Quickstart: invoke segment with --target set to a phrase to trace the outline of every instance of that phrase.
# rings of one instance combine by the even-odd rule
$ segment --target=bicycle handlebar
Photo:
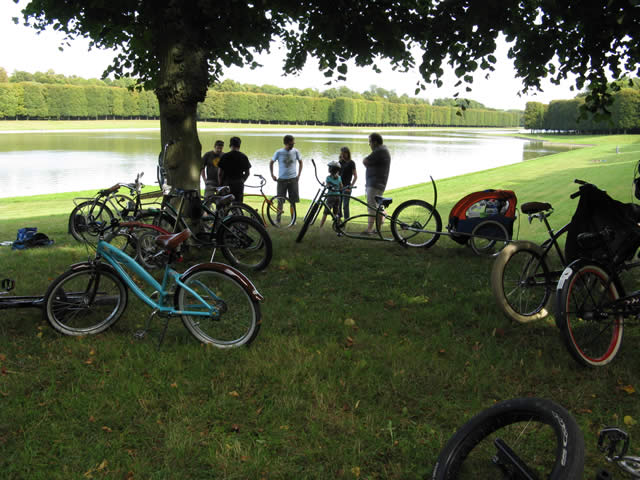
[[[588,182],[578,179],[574,179],[574,183],[581,185],[581,186],[590,185]],[[575,191],[572,195],[571,193],[570,198],[573,199],[574,199],[581,195],[581,193],[579,189],[576,193]]]

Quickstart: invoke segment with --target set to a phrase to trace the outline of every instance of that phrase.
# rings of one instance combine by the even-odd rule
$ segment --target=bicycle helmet
[[[330,174],[337,173],[339,172],[341,168],[339,163],[336,161],[332,161],[328,163],[328,169]]]

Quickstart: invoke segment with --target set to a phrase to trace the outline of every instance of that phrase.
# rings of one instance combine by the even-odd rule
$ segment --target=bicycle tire
[[[584,438],[576,422],[567,410],[551,401],[538,398],[519,398],[501,402],[479,413],[461,427],[446,444],[439,456],[432,475],[432,480],[495,478],[526,478],[520,474],[509,476],[503,471],[504,477],[499,476],[501,468],[513,469],[513,463],[504,462],[502,457],[497,455],[497,449],[492,441],[494,432],[499,433],[508,443],[511,439],[511,435],[518,435],[517,455],[539,476],[529,478],[547,478],[551,480],[581,480],[584,466]],[[512,449],[516,449],[515,444],[506,443]]]
[[[252,207],[244,203],[235,201],[228,205],[217,209],[214,200],[217,197],[211,197],[204,203],[207,208],[213,212],[217,211],[221,218],[225,218],[231,215],[248,217],[264,225],[261,215]]]
[[[288,198],[281,196],[272,196],[266,203],[267,217],[271,225],[277,228],[289,228],[295,225],[297,215],[296,212],[295,203],[291,203]],[[289,215],[285,214],[289,211]]]
[[[441,217],[435,208],[427,202],[420,200],[409,200],[399,205],[394,211],[391,220],[391,232],[396,241],[404,246],[430,248],[438,241],[442,227]],[[425,230],[428,232],[412,230]]]
[[[51,326],[57,331],[63,334],[74,336],[98,334],[112,326],[121,316],[126,308],[128,299],[128,291],[126,286],[119,276],[113,269],[102,264],[91,265],[87,263],[75,266],[58,277],[50,284],[44,297],[44,315]]]
[[[558,283],[556,293],[556,320],[566,346],[573,358],[582,365],[592,367],[608,365],[618,353],[622,342],[624,327],[623,317],[611,310],[611,304],[619,298],[618,289],[605,269],[583,260],[577,260],[567,267],[563,272]]]
[[[136,240],[136,251],[135,258],[140,265],[147,270],[154,270],[164,265],[168,260],[168,256],[157,255],[163,250],[156,244],[156,237],[165,233],[151,228],[145,228],[141,227],[136,229],[134,233]]]
[[[135,203],[129,196],[121,194],[115,194],[109,198],[112,203],[112,207],[113,205],[117,206],[117,216],[124,219],[123,212],[128,212],[130,207],[134,206]]]
[[[482,256],[497,256],[503,248],[509,243],[510,236],[505,226],[499,222],[494,220],[485,220],[474,227],[472,231],[468,244],[477,255]]]
[[[220,348],[230,348],[250,344],[257,336],[260,328],[261,316],[259,303],[253,299],[247,290],[235,276],[216,269],[203,267],[182,277],[181,281],[192,289],[209,304],[214,305],[218,311],[211,317],[187,315],[181,315],[184,326],[200,342]],[[199,307],[204,309],[200,301],[195,299],[192,294],[180,286],[175,295],[175,303],[178,310],[195,310]]]
[[[304,237],[309,227],[316,217],[320,207],[320,203],[317,202],[312,204],[309,210],[306,215],[302,226],[296,238],[296,243],[300,243]]]
[[[79,203],[71,212],[68,222],[68,232],[78,241],[82,242],[89,241],[95,238],[98,234],[97,230],[91,228],[92,222],[105,222],[109,225],[114,216],[106,204],[100,201],[89,200]]]
[[[546,307],[552,294],[554,287],[544,253],[541,247],[531,242],[525,241],[511,242],[499,253],[493,264],[491,274],[491,285],[494,298],[505,316],[520,323],[526,323],[546,318],[549,312]]]
[[[226,218],[220,223],[216,236],[217,246],[221,248],[224,256],[234,267],[245,268],[258,271],[267,267],[272,259],[273,251],[271,238],[262,224],[248,217],[231,216]]]

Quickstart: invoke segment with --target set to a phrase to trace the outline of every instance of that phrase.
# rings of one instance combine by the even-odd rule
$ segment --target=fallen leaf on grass
[[[627,386],[618,387],[619,389],[624,391],[629,394],[631,394],[635,393],[635,388],[631,385],[625,385]]]
[[[233,391],[229,392],[229,395],[237,398],[238,397],[240,396],[238,392],[236,391]]]
[[[626,415],[623,419],[624,424],[628,426],[632,426],[636,424],[636,422],[630,415]]]
[[[112,431],[112,429],[110,427],[106,426],[102,426],[102,430],[108,433],[111,433]]]

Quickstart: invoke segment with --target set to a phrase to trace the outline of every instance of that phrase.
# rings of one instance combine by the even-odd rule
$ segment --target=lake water
[[[119,182],[132,182],[137,172],[144,171],[143,183],[152,184],[155,180],[156,165],[160,146],[159,131],[126,131],[97,131],[0,133],[0,169],[2,181],[1,197],[8,197],[105,188]],[[439,179],[519,162],[540,156],[565,151],[567,147],[550,147],[534,142],[495,134],[505,131],[466,130],[414,130],[383,131],[384,142],[390,150],[392,161],[388,189],[429,181],[429,175]],[[327,175],[326,163],[338,159],[340,147],[349,146],[361,177],[357,194],[364,194],[364,168],[361,161],[370,151],[367,137],[371,130],[349,131],[315,129],[295,130],[296,146],[303,156],[304,167],[300,182],[300,193],[303,198],[312,198],[317,188],[310,159],[315,159],[321,179]],[[226,146],[230,137],[236,135],[242,139],[242,151],[247,154],[252,164],[252,173],[260,173],[270,181],[264,191],[275,194],[275,183],[270,180],[268,164],[273,152],[282,146],[282,136],[288,132],[281,129],[202,129],[199,133],[204,152],[212,149],[215,140],[223,139]],[[254,178],[250,178],[247,184],[258,184]]]

